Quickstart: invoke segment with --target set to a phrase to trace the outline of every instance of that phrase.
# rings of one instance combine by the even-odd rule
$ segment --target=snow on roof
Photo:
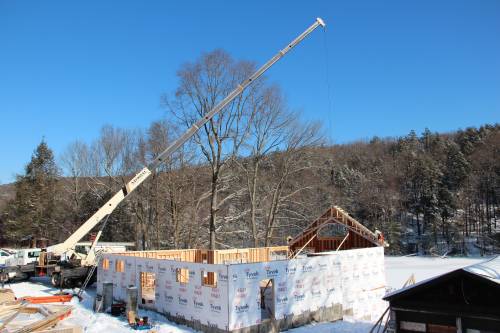
[[[476,264],[462,268],[463,270],[476,275],[487,278],[495,282],[500,284],[500,256],[497,256],[489,260]]]
[[[443,276],[450,273],[450,272],[447,273],[439,274],[439,275],[429,278],[423,280],[407,286],[400,289],[395,290],[388,293],[383,297],[384,301],[391,297],[406,291],[422,285],[430,281]]]
[[[442,278],[448,274],[462,270],[490,280],[499,284],[500,284],[500,255],[482,262],[461,268],[442,274],[420,281],[412,285],[387,293],[383,298],[385,301],[394,296],[407,291],[423,285],[430,281]]]

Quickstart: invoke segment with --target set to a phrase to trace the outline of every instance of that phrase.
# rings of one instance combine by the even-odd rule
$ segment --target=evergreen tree
[[[45,237],[51,240],[58,240],[57,219],[57,201],[59,172],[55,162],[53,153],[44,140],[42,140],[35,150],[30,161],[25,168],[25,173],[21,175],[17,175],[15,183],[16,195],[12,202],[10,202],[7,211],[8,217],[6,222],[11,241],[15,241],[27,236],[40,237]]]
[[[400,222],[395,220],[391,220],[388,224],[387,229],[387,240],[389,243],[389,247],[388,252],[392,254],[397,254],[401,253],[401,226]]]

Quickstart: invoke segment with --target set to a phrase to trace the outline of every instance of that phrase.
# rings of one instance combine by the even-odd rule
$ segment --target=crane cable
[[[333,141],[331,134],[333,130],[333,103],[332,99],[330,75],[329,54],[327,29],[326,25],[323,30],[324,31],[323,35],[325,62],[325,78],[327,90],[327,99],[328,103],[327,108],[328,124],[327,122],[328,139]]]
[[[326,144],[328,148],[327,151],[327,159],[330,170],[331,176],[331,184],[334,185],[334,177],[335,171],[333,162],[334,158],[333,153],[333,149],[330,149],[333,147],[334,141],[332,133],[333,133],[333,109],[332,92],[330,78],[329,51],[328,46],[328,42],[327,27],[325,26],[323,30],[323,43],[325,63],[325,80],[327,91],[327,113],[327,131]]]

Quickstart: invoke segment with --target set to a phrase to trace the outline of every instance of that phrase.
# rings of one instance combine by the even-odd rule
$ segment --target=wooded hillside
[[[454,133],[438,134],[427,131],[418,137],[414,132],[395,140],[374,138],[370,141],[331,146],[312,146],[296,148],[292,151],[277,151],[263,155],[255,188],[249,170],[255,162],[251,157],[234,159],[228,163],[223,182],[218,187],[219,197],[216,234],[217,246],[257,246],[285,243],[286,236],[296,234],[332,203],[341,206],[369,227],[382,230],[391,244],[390,251],[401,253],[420,251],[446,251],[454,248],[459,251],[465,236],[474,236],[484,243],[495,236],[497,230],[500,172],[500,125],[468,129]],[[209,242],[210,186],[210,165],[184,165],[163,170],[154,176],[110,217],[105,232],[104,240],[136,240],[140,249],[207,247]],[[120,188],[127,176],[115,175],[91,177],[75,173],[73,177],[62,177],[50,167],[33,173],[33,165],[43,165],[49,147],[43,142],[35,152],[25,174],[15,182],[16,197],[8,202],[1,215],[2,242],[12,243],[29,234],[47,237],[56,242],[61,241],[89,216],[113,193]],[[120,129],[104,128],[100,142],[110,131],[118,136]],[[49,176],[38,178],[41,172],[48,172]]]
[[[465,251],[465,240],[474,239],[481,248],[492,248],[498,228],[500,186],[500,125],[496,124],[439,134],[427,130],[419,135],[413,132],[403,137],[370,140],[331,146],[324,143],[319,125],[303,121],[287,106],[279,87],[270,84],[264,79],[258,81],[198,131],[192,140],[173,155],[109,217],[102,241],[136,241],[139,249],[215,247],[242,247],[284,244],[287,236],[296,234],[331,205],[341,206],[369,228],[382,230],[391,245],[388,251],[395,253]],[[19,174],[13,188],[0,187],[0,196],[7,199],[0,207],[0,243],[13,244],[26,235],[44,236],[55,242],[61,242],[89,217],[134,174],[161,152],[190,125],[209,110],[255,68],[252,62],[234,60],[222,50],[204,54],[195,62],[184,65],[178,72],[179,85],[176,91],[161,98],[169,116],[152,123],[147,130],[131,130],[104,126],[98,138],[89,144],[77,140],[56,160],[47,142],[41,141],[24,171]]]

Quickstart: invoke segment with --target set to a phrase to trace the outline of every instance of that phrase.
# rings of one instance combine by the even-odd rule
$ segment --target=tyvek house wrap
[[[381,298],[385,293],[385,277],[383,248],[377,247],[344,251],[332,254],[301,259],[248,264],[238,264],[229,266],[229,329],[232,330],[259,324],[266,315],[260,308],[260,295],[259,282],[264,279],[274,279],[274,312],[276,320],[291,315],[297,315],[307,311],[315,311],[322,307],[330,307],[341,303],[345,316],[355,319],[377,320],[387,305]]]
[[[259,324],[265,316],[260,307],[260,281],[273,278],[273,292],[266,295],[267,299],[273,298],[272,310],[277,320],[290,315],[297,315],[307,311],[314,311],[322,307],[330,307],[336,304],[342,304],[344,316],[356,319],[374,320],[378,318],[386,306],[382,298],[385,292],[385,277],[383,248],[376,247],[335,252],[331,254],[292,260],[284,260],[245,264],[215,265],[105,254],[105,258],[109,259],[109,270],[103,270],[101,266],[98,271],[98,293],[102,292],[102,282],[109,281],[114,283],[114,298],[122,300],[126,299],[126,286],[131,285],[140,286],[140,272],[150,272],[156,274],[155,287],[156,291],[154,307],[157,311],[227,330],[232,330]],[[204,286],[201,282],[202,271],[208,271],[217,273],[217,287]],[[178,268],[189,269],[189,282],[185,284],[176,281],[176,272]],[[121,273],[115,271],[115,260],[125,260],[125,271]]]
[[[342,302],[344,314],[344,318],[348,318],[369,320],[373,321],[378,319],[387,306],[387,302],[381,300],[385,293],[386,282],[383,247],[375,247],[373,248],[360,249],[341,251],[338,252],[340,262],[342,281],[341,285],[342,291]]]
[[[157,311],[193,321],[199,321],[205,325],[228,330],[228,304],[227,265],[214,265],[186,262],[124,256],[112,255],[104,255],[109,261],[109,270],[102,269],[102,262],[98,272],[97,292],[102,293],[102,282],[113,282],[113,295],[115,300],[126,300],[126,289],[128,285],[140,286],[140,272],[155,273],[155,302],[150,306]],[[201,285],[203,271],[215,272],[217,276],[217,288]],[[177,282],[177,269],[189,269],[189,279],[188,283]],[[126,264],[124,273],[116,272],[115,267],[116,260],[125,260]]]
[[[328,256],[260,263],[233,265],[229,266],[229,299],[230,303],[229,324],[230,330],[256,325],[260,323],[266,316],[260,308],[260,295],[259,282],[264,279],[273,279],[274,297],[274,313],[276,319],[281,319],[288,315],[301,313],[305,311],[314,311],[321,307],[329,307],[342,302],[342,295],[340,287],[340,266],[337,256],[328,255]]]

